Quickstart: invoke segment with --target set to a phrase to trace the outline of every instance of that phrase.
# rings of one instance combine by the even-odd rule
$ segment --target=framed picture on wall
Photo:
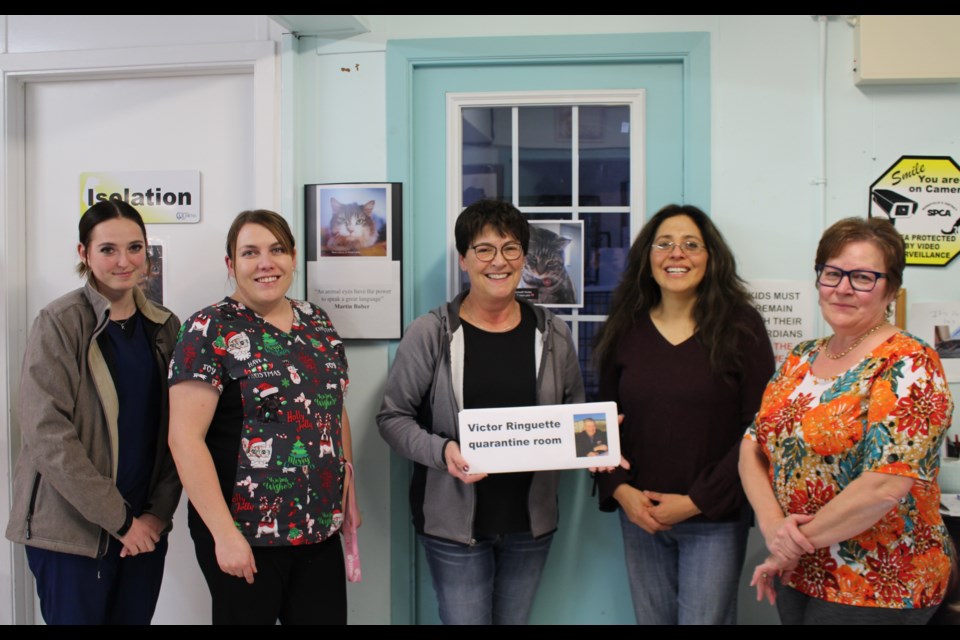
[[[955,383],[960,381],[960,301],[917,303],[911,304],[908,325],[908,330],[935,349],[941,360],[948,382]]]
[[[162,240],[157,238],[148,238],[147,252],[149,269],[145,272],[139,286],[146,297],[157,304],[164,305],[164,298],[166,271],[164,267],[164,244]]]
[[[581,308],[584,303],[584,222],[567,220],[530,220],[531,237],[517,296],[547,307]]]
[[[323,308],[329,315],[341,337],[349,339],[399,339],[402,334],[402,246],[401,242],[402,188],[401,183],[337,183],[305,185],[305,230],[307,299]]]

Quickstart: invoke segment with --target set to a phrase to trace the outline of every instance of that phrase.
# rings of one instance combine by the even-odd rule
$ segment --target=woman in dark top
[[[745,550],[749,519],[737,470],[739,441],[756,412],[765,385],[773,371],[772,351],[761,317],[751,306],[730,250],[706,214],[694,207],[670,205],[659,211],[642,229],[631,249],[624,277],[614,296],[608,320],[598,338],[596,354],[601,367],[601,398],[618,402],[623,418],[621,446],[631,470],[618,469],[601,477],[601,510],[620,510],[627,565],[637,621],[644,624],[734,624],[737,587]]]
[[[529,242],[529,226],[519,211],[508,203],[482,200],[463,210],[456,223],[455,234],[460,266],[470,279],[470,290],[420,318],[407,329],[390,372],[378,421],[381,434],[394,450],[415,462],[410,494],[414,525],[425,550],[439,604],[441,620],[446,624],[526,624],[557,522],[557,471],[469,475],[469,467],[459,450],[457,414],[460,409],[583,402],[583,383],[568,326],[544,309],[517,301],[515,295]]]
[[[168,533],[180,494],[180,485],[167,443],[166,369],[180,321],[169,311],[147,300],[137,286],[148,269],[146,230],[138,212],[124,201],[106,200],[86,210],[79,223],[79,273],[86,277],[87,285],[56,300],[41,311],[30,333],[21,379],[19,424],[23,444],[13,481],[13,506],[6,537],[27,545],[27,558],[36,580],[43,618],[49,624],[149,624],[160,592]]]

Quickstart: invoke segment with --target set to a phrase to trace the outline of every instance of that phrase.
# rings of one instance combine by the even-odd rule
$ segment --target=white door
[[[254,81],[252,72],[223,74],[121,79],[92,79],[28,83],[25,91],[26,267],[26,299],[30,321],[46,303],[81,284],[75,274],[80,172],[88,171],[198,170],[201,174],[201,222],[196,224],[148,225],[148,236],[164,241],[165,302],[181,319],[228,293],[223,244],[231,219],[242,209],[273,206],[273,202],[254,202]],[[171,536],[163,587],[154,623],[207,624],[210,619],[209,594],[197,564],[187,530],[184,498]]]

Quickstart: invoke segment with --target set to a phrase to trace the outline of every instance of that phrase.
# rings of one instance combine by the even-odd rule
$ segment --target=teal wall
[[[446,191],[446,94],[456,92],[564,90],[645,88],[646,123],[633,123],[646,129],[642,179],[647,188],[640,209],[654,210],[664,203],[691,199],[709,209],[709,35],[702,33],[550,37],[468,38],[390,42],[387,51],[388,177],[406,184],[405,207],[414,214],[407,227],[408,290],[412,293],[412,317],[443,303],[447,289],[445,264],[452,242]],[[560,497],[561,520],[531,617],[535,623],[630,623],[633,619],[621,552],[585,554],[582,549],[620,550],[622,545],[616,517],[598,514],[587,473],[565,472]],[[418,547],[414,547],[413,581],[415,586],[414,620],[420,623],[438,623],[436,603],[428,571]],[[395,457],[392,465],[395,496],[400,500],[410,464]],[[411,568],[394,562],[395,580]],[[587,583],[590,589],[570,589]],[[407,530],[406,521],[395,525]]]
[[[706,177],[701,192],[689,191],[687,201],[705,204],[737,255],[741,273],[748,279],[808,279],[816,243],[824,228],[841,217],[866,214],[868,186],[901,154],[948,155],[960,159],[960,89],[957,85],[857,87],[853,84],[853,31],[845,21],[831,21],[826,28],[826,111],[821,119],[819,25],[808,16],[367,16],[372,31],[339,43],[303,37],[285,55],[284,83],[283,113],[294,112],[295,127],[284,130],[283,157],[294,148],[284,173],[285,195],[298,208],[302,183],[396,179],[394,169],[411,158],[395,158],[398,137],[409,135],[413,114],[398,119],[392,84],[400,81],[387,61],[387,44],[410,39],[705,32],[709,34],[709,95],[698,100],[709,115],[700,132],[710,138],[709,154],[687,173]],[[370,461],[358,469],[368,544],[364,547],[366,592],[351,591],[352,602],[374,621],[412,622],[417,584],[411,577],[415,548],[409,536],[405,470],[396,466],[393,478],[385,474],[389,458],[376,437],[374,425],[365,423],[357,427],[369,434],[358,453]],[[587,562],[614,575],[623,571],[621,551],[616,540],[595,559],[574,555],[575,541],[558,542],[547,576],[561,595],[537,606],[547,612],[541,620],[566,620],[582,586],[572,580]],[[359,365],[352,357],[352,378],[366,380],[367,392],[351,398],[350,412],[369,416],[373,414],[394,344],[349,344],[351,351],[365,354]],[[905,282],[911,303],[960,298],[959,259],[944,269],[908,268]],[[431,263],[408,272],[407,321],[442,296]],[[421,220],[419,211],[407,209],[407,250],[415,253],[447,241],[445,225]],[[741,593],[741,622],[776,621],[775,613],[765,605],[756,605],[745,588]],[[581,507],[567,509],[562,517],[583,520],[602,530],[610,518],[595,511],[584,495]],[[562,488],[577,501],[586,490],[572,474]],[[625,605],[622,599],[611,602],[602,619],[621,619]],[[758,561],[763,553],[754,540],[747,563]],[[413,297],[416,287],[428,291],[418,302]],[[594,614],[577,618],[581,622],[600,622]],[[960,384],[950,387],[960,397]],[[648,202],[650,210],[664,203]]]

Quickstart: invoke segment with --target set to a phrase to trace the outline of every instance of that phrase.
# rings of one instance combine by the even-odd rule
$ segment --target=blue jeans
[[[620,512],[628,576],[638,624],[736,624],[736,615],[738,583],[745,555],[748,525],[740,522],[682,522],[673,526],[671,530],[650,534],[628,520],[624,512]]]
[[[474,545],[465,545],[422,535],[418,536],[425,551],[439,605],[439,614],[443,624],[527,624],[531,607],[549,551],[553,534],[534,539],[529,533],[479,537]]]

